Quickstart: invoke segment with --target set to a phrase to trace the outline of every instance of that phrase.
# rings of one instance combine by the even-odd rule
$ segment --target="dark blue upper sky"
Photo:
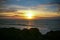
[[[34,7],[38,6],[45,5],[44,7],[48,9],[50,10],[48,11],[56,11],[57,6],[55,5],[50,5],[53,4],[59,4],[60,2],[60,0],[54,0],[56,1],[52,0],[8,0],[4,3],[8,6],[11,5],[21,6],[26,7]],[[23,8],[22,7],[22,9],[23,9]]]
[[[6,4],[10,4],[11,5],[12,4],[17,5],[28,6],[34,6],[42,4],[46,4],[52,1],[50,0],[7,0]]]

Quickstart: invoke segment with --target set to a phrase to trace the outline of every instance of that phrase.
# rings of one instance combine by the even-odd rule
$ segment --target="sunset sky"
[[[49,4],[53,1],[51,0],[9,0],[3,1],[5,0],[1,1],[0,6],[1,4],[0,10],[1,10],[0,14],[0,18],[19,18],[17,19],[22,18],[27,18],[29,16],[27,15],[34,17],[34,18],[45,17],[59,17],[60,15],[60,14],[57,13],[57,9],[58,10],[56,5],[58,4]],[[60,0],[57,0],[58,3]],[[29,13],[29,14],[28,15],[28,13]]]
[[[25,26],[24,26],[25,24],[27,29],[34,28],[36,27],[37,28],[40,30],[42,31],[40,32],[44,32],[42,33],[52,30],[60,30],[60,0],[0,0],[0,26],[3,27],[12,27],[21,28],[25,28]],[[5,25],[6,24],[12,24],[12,25]],[[16,25],[12,26],[14,24]],[[3,25],[1,25],[2,23]],[[22,23],[22,27],[21,25]],[[26,20],[25,21],[25,19],[26,19]],[[33,20],[30,20],[31,19]],[[20,25],[19,26],[19,24],[20,24]],[[31,25],[31,26],[30,27],[30,25]]]

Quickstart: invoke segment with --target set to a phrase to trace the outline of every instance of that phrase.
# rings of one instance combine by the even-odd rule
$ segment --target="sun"
[[[30,11],[26,11],[25,13],[25,17],[28,19],[33,19],[34,15],[34,12]]]
[[[31,12],[27,12],[26,17],[27,15],[27,18],[31,19],[33,15]]]

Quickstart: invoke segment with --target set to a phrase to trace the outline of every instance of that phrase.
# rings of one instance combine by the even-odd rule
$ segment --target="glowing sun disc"
[[[25,15],[27,19],[32,19],[34,15],[33,12],[29,11],[27,11]]]
[[[28,13],[28,14],[25,15],[30,19],[32,18],[32,13]]]

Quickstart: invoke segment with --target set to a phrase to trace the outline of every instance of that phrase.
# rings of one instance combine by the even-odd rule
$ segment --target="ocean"
[[[16,19],[0,19],[0,28],[7,28],[14,27],[20,29],[28,28],[26,29],[34,28],[38,28],[40,32],[44,34],[52,30],[54,31],[59,30],[60,30],[60,19],[45,19],[33,20],[28,20]]]

